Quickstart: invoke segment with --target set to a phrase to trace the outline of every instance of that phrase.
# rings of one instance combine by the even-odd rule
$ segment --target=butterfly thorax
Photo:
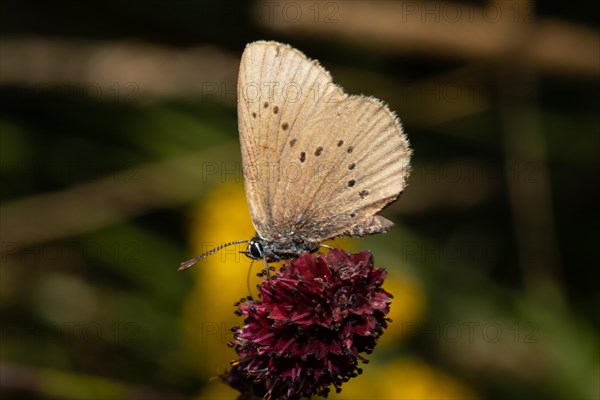
[[[283,237],[275,240],[269,240],[262,238],[257,234],[248,242],[248,249],[246,255],[251,258],[258,260],[265,259],[269,262],[274,262],[297,257],[304,251],[315,252],[320,248],[319,243],[312,242],[298,237],[292,238]]]

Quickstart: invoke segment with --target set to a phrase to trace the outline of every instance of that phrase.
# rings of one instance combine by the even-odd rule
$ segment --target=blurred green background
[[[596,251],[599,223],[599,50],[597,13],[576,2],[543,1],[457,2],[276,1],[254,2],[76,2],[4,1],[0,13],[0,173],[2,178],[0,297],[0,391],[3,398],[84,399],[234,399],[235,392],[211,378],[225,371],[236,354],[226,346],[232,325],[239,324],[232,303],[247,293],[248,261],[230,249],[185,272],[177,272],[178,263],[227,240],[248,239],[253,233],[245,201],[238,142],[235,90],[239,60],[246,43],[261,39],[283,41],[319,60],[347,92],[372,95],[385,101],[400,117],[414,150],[412,177],[401,199],[383,212],[397,224],[388,234],[339,242],[352,251],[372,249],[377,265],[390,270],[386,288],[393,293],[392,322],[362,375],[345,386],[339,399],[600,399],[599,299]]]

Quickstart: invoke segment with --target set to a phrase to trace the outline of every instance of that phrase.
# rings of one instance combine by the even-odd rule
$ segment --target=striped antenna
[[[248,243],[248,240],[239,240],[237,241],[229,242],[215,248],[203,254],[191,259],[181,263],[177,271],[181,271],[189,268],[201,260],[219,251],[224,248],[232,245],[244,243]]]

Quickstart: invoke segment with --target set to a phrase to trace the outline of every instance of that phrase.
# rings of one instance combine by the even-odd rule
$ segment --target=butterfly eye
[[[249,257],[254,259],[259,260],[263,258],[263,249],[261,244],[257,242],[253,241],[250,241],[248,247],[248,255]]]

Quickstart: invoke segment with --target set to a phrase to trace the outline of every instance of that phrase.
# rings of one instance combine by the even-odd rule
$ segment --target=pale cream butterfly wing
[[[315,243],[339,235],[359,235],[382,232],[391,226],[391,222],[375,214],[387,204],[396,199],[405,186],[409,170],[410,150],[398,120],[383,103],[373,98],[346,95],[340,87],[334,85],[328,72],[320,66],[316,60],[310,60],[299,51],[289,46],[274,42],[256,42],[248,45],[242,57],[238,85],[238,115],[246,191],[250,211],[258,236],[269,241],[297,239]]]
[[[383,232],[393,225],[389,220],[375,214],[388,204],[396,199],[404,189],[409,172],[410,149],[397,119],[385,105],[376,99],[362,96],[351,96],[336,104],[326,107],[307,129],[308,134],[301,132],[296,153],[306,153],[306,169],[298,185],[288,183],[285,191],[277,192],[276,203],[283,203],[284,218],[277,218],[280,214],[275,214],[275,221],[283,220],[287,226],[293,226],[296,232],[310,231],[310,238],[319,241],[340,235],[363,235]],[[300,206],[286,207],[289,202],[288,192],[301,191],[304,204]],[[293,150],[287,158],[293,158]],[[293,215],[289,214],[293,208]]]
[[[279,226],[273,217],[274,209],[274,195],[280,183],[278,174],[282,169],[284,173],[293,172],[280,165],[289,163],[283,154],[289,141],[290,132],[303,131],[313,115],[318,112],[320,105],[314,98],[344,98],[345,96],[332,82],[329,74],[315,63],[310,62],[301,52],[286,45],[274,42],[262,42],[249,43],[242,56],[238,81],[238,119],[246,193],[251,216],[258,234],[263,238],[272,239],[276,234],[275,225]]]
[[[227,243],[181,264],[179,270],[188,268],[200,260],[227,246],[247,242],[249,258],[276,261],[298,256],[302,251],[317,251],[321,241],[340,235],[363,235],[384,232],[394,224],[376,213],[396,199],[405,187],[410,168],[410,148],[397,118],[380,100],[363,96],[349,96],[333,83],[329,73],[315,60],[310,60],[299,51],[281,43],[260,41],[248,45],[242,57],[238,83],[238,119],[246,194],[251,216],[257,233],[252,239]]]

